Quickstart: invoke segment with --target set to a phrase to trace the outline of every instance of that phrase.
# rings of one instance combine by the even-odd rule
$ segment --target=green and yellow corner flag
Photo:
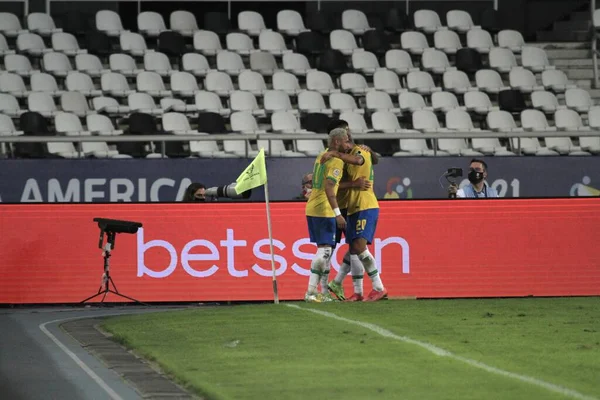
[[[246,191],[265,184],[267,181],[267,174],[265,160],[264,148],[261,148],[259,153],[252,162],[241,174],[237,179],[235,188],[237,195]]]

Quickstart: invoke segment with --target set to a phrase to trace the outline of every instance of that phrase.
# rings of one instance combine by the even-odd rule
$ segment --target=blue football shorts
[[[336,234],[337,228],[336,219],[333,217],[317,217],[307,216],[307,220],[309,233],[310,241],[318,245],[326,245],[335,246],[336,242]]]
[[[348,216],[347,221],[347,226],[345,234],[346,238],[346,242],[350,244],[354,240],[360,238],[366,239],[367,243],[371,244],[373,240],[377,225],[379,213],[379,208],[374,208],[360,211]]]

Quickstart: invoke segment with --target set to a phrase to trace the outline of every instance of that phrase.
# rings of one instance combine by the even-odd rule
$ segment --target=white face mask
[[[312,191],[312,188],[304,188],[303,191],[303,193],[305,197],[309,197]]]

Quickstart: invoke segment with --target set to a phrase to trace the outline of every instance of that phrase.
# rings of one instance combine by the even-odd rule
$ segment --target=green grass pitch
[[[189,310],[110,318],[103,325],[115,338],[145,357],[156,362],[170,375],[194,392],[209,399],[435,399],[539,399],[600,398],[600,298],[544,298],[381,301],[377,303],[336,303],[316,304],[294,303],[208,307]],[[449,351],[453,356],[437,355],[418,344],[399,340],[397,336],[407,338]],[[515,375],[507,376],[474,366],[463,360],[471,360]],[[287,306],[288,304],[327,312],[346,319],[342,320]],[[535,378],[560,389],[554,390],[515,377]],[[383,336],[376,330],[391,331],[397,338]]]

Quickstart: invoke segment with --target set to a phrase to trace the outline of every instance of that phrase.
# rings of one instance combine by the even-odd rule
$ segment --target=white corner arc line
[[[498,375],[507,377],[534,385],[559,394],[580,400],[598,400],[597,398],[583,394],[571,389],[535,378],[515,373],[497,368],[484,363],[454,354],[448,351],[428,343],[420,341],[404,336],[397,335],[390,331],[377,325],[360,321],[349,319],[330,312],[302,307],[292,304],[284,304],[288,307],[306,311],[321,315],[336,320],[359,326],[372,331],[382,336],[407,343],[416,345],[423,348],[436,355],[450,358],[465,363],[469,365]]]
[[[94,318],[91,316],[86,317],[81,317],[61,319],[45,322],[39,325],[39,329],[47,336],[66,354],[91,378],[114,400],[123,400],[123,398],[118,394],[99,376],[73,352],[69,349],[54,335],[46,328],[46,325],[64,321],[89,318]],[[121,314],[112,314],[116,316]],[[105,317],[109,315],[101,315]]]

